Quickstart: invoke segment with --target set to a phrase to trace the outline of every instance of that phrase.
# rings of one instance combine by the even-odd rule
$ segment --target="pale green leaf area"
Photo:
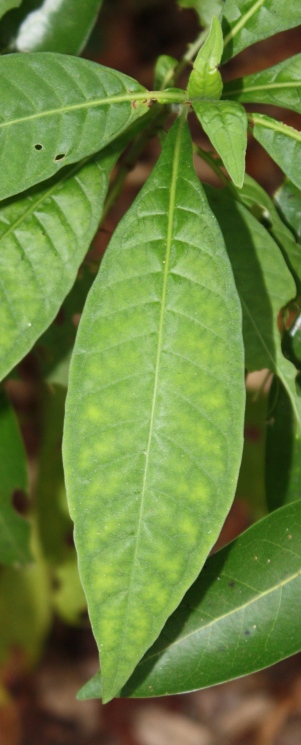
[[[296,423],[291,402],[286,390],[279,379],[275,377],[269,393],[267,425],[266,434],[266,457],[265,480],[267,504],[270,510],[274,510],[283,505],[301,498],[301,438],[296,436]]]
[[[82,315],[71,370],[67,397],[63,455],[70,512],[75,524],[75,536],[81,578],[87,598],[92,627],[99,649],[104,682],[104,702],[117,693],[197,575],[220,530],[233,498],[241,458],[244,405],[244,370],[239,303],[220,230],[210,210],[192,163],[192,148],[188,127],[181,117],[171,129],[156,167],[112,238]]]
[[[18,52],[39,52],[43,51],[58,52],[73,55],[79,54],[85,45],[97,18],[98,13],[102,5],[103,0],[85,0],[85,2],[74,2],[74,0],[42,0],[38,7],[28,12],[29,9],[25,2],[16,16],[16,26],[11,47]]]
[[[130,697],[150,697],[181,693],[212,686],[263,669],[300,650],[300,619],[296,609],[296,600],[301,590],[301,502],[295,502],[264,518],[246,531],[234,541],[208,559],[198,579],[185,596],[181,604],[168,621],[158,639],[139,664],[120,695]],[[79,691],[78,698],[82,700],[102,697],[101,676],[99,672]]]
[[[252,132],[254,137],[263,147],[284,172],[298,188],[301,188],[301,132],[272,118],[262,114],[253,114],[249,116],[252,124]]]
[[[19,7],[22,1],[23,0],[0,0],[0,19],[10,10],[14,8]]]
[[[293,183],[286,179],[284,182],[274,195],[274,199],[282,217],[293,232],[299,244],[301,241],[301,191]],[[301,278],[301,270],[300,272],[300,280]]]
[[[19,491],[26,495],[28,484],[26,457],[23,442],[16,417],[12,407],[4,391],[0,389],[0,563],[8,565],[20,565],[28,563],[32,559],[29,545],[30,535],[30,523],[18,514],[13,506],[13,498],[14,492]]]
[[[7,55],[0,58],[0,154],[1,178],[0,199],[6,198],[50,177],[65,165],[73,163],[102,149],[148,111],[145,88],[128,76],[86,60],[59,54],[41,53]],[[139,99],[133,103],[136,93]]]
[[[86,164],[78,164],[58,174],[41,187],[37,186],[18,197],[0,203],[0,297],[0,377],[4,377],[22,358],[31,348],[36,340],[54,319],[65,297],[74,283],[77,272],[98,226],[107,190],[109,174],[118,155],[111,152],[98,155]]]
[[[172,56],[166,55],[160,55],[157,59],[155,67],[154,78],[154,86],[155,90],[163,90],[167,87],[173,85],[174,79],[174,73],[175,69],[178,64],[178,60]]]
[[[282,220],[276,208],[274,203],[265,190],[253,179],[246,173],[243,188],[236,192],[237,197],[266,228],[280,247],[288,267],[293,275],[295,280],[298,294],[301,294],[301,252],[292,232]],[[230,190],[233,192],[233,185]]]
[[[301,54],[298,54],[272,67],[254,74],[225,83],[222,98],[231,99],[246,103],[260,103],[283,107],[301,113]]]
[[[213,16],[218,17],[221,13],[223,5],[223,0],[178,0],[179,5],[184,8],[193,8],[198,14],[202,25],[206,27],[210,26],[212,21]]]
[[[213,17],[210,31],[193,64],[193,69],[190,75],[188,83],[188,96],[192,98],[197,97],[210,100],[219,99],[223,89],[223,84],[221,75],[216,67],[220,62],[223,50],[223,37],[221,27],[218,18]]]
[[[245,158],[247,143],[247,116],[245,110],[238,102],[228,101],[205,102],[195,101],[193,107],[198,118],[205,132],[209,138],[213,146],[221,158],[234,184],[240,188],[243,184],[245,169]]]
[[[30,566],[15,569],[11,567],[2,567],[0,575],[0,613],[1,623],[0,646],[0,661],[2,665],[11,665],[14,670],[16,649],[20,655],[20,660],[25,669],[37,663],[42,651],[43,645],[50,629],[51,615],[49,577],[48,569],[43,560],[40,553],[35,527],[33,526],[31,545],[34,561]]]
[[[297,26],[301,24],[300,0],[290,0],[288,3],[283,0],[226,0],[224,6],[222,20],[222,26],[224,34],[224,42],[225,48],[223,58],[223,62],[225,62],[250,45],[277,33]]]
[[[227,248],[241,302],[243,315],[243,331],[246,360],[246,367],[249,372],[266,368],[276,373],[283,383],[291,399],[298,430],[301,435],[301,400],[296,391],[296,369],[283,355],[281,347],[281,339],[277,321],[280,310],[296,295],[295,283],[282,255],[281,250],[267,231],[243,205],[230,199],[225,192],[206,187],[206,193],[211,207],[219,222]]]

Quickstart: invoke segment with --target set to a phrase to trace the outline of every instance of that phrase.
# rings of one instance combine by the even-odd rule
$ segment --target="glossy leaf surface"
[[[32,558],[29,546],[30,532],[30,523],[18,514],[13,505],[14,494],[20,491],[24,496],[27,492],[28,484],[26,457],[23,443],[17,420],[11,405],[4,391],[0,391],[0,564],[12,565],[28,563]]]
[[[198,14],[201,22],[203,26],[210,26],[213,16],[218,17],[221,13],[223,4],[223,0],[178,0],[178,4],[182,7],[187,8],[194,8]]]
[[[36,340],[54,319],[65,297],[75,280],[79,265],[88,249],[101,217],[103,204],[107,189],[109,174],[117,155],[110,153],[100,155],[83,165],[78,164],[62,172],[41,186],[35,187],[18,197],[4,201],[0,206],[0,244],[1,248],[0,269],[1,284],[0,327],[0,377],[4,377],[12,368],[31,348]]]
[[[147,697],[181,693],[218,684],[259,670],[299,651],[301,647],[299,615],[296,611],[296,600],[301,594],[301,501],[287,506],[258,522],[231,543],[208,559],[198,579],[185,596],[181,604],[168,621],[158,639],[139,664],[129,682],[121,691],[120,696]],[[102,696],[101,677],[99,673],[79,693],[79,699],[98,698]]]
[[[246,103],[261,103],[284,107],[295,111],[301,114],[301,54],[298,54],[272,67],[257,73],[225,83],[223,93],[223,98],[236,100]]]
[[[148,110],[145,100],[146,90],[132,79],[118,72],[86,60],[52,53],[23,54],[0,57],[0,96],[1,104],[0,127],[1,175],[0,199],[6,198],[50,177],[65,165],[73,163],[98,151],[119,135]],[[139,99],[132,105],[136,93]]]
[[[221,234],[193,169],[190,135],[186,122],[178,119],[168,136],[159,161],[140,194],[116,230],[86,304],[78,332],[67,398],[64,443],[64,463],[70,511],[75,523],[75,537],[81,577],[88,602],[90,619],[99,648],[104,681],[104,701],[116,694],[197,575],[220,530],[234,495],[241,454],[244,393],[240,308]]]
[[[272,118],[262,114],[252,114],[250,118],[253,124],[252,132],[255,137],[284,172],[298,188],[301,188],[301,132]]]
[[[293,183],[288,180],[286,180],[277,191],[274,196],[274,199],[284,219],[294,233],[298,242],[301,243],[301,191]]]
[[[203,128],[215,149],[220,156],[228,172],[236,186],[241,187],[243,183],[245,170],[245,156],[247,144],[247,118],[245,110],[240,104],[230,101],[203,102],[193,101],[193,107],[198,118]]]
[[[222,25],[224,33],[224,39],[225,49],[223,59],[224,62],[240,52],[248,46],[279,32],[300,25],[301,21],[300,4],[299,0],[290,0],[289,4],[281,0],[226,0],[224,5]]]
[[[228,198],[224,192],[206,186],[206,192],[211,206],[218,220],[222,230],[232,266],[238,292],[241,300],[243,316],[243,330],[246,360],[246,367],[249,372],[266,368],[275,372],[282,381],[291,399],[298,430],[301,434],[301,400],[296,393],[296,369],[283,355],[281,347],[281,339],[278,327],[278,316],[280,311],[296,294],[295,283],[278,246],[266,230],[243,205]]]
[[[10,10],[17,7],[21,4],[22,0],[0,0],[0,19]]]
[[[296,436],[296,423],[290,399],[285,389],[279,380],[275,377],[269,393],[268,413],[266,435],[266,458],[265,479],[267,503],[271,511],[283,505],[301,498],[301,439]]]
[[[11,47],[15,50],[21,52],[58,52],[73,55],[79,54],[85,45],[95,22],[103,0],[85,0],[85,2],[74,2],[74,0],[44,0],[35,7],[38,3],[23,3],[21,9],[10,22],[10,27],[13,19],[15,26]]]
[[[223,50],[223,39],[221,27],[218,19],[214,17],[212,21],[210,32],[204,44],[201,48],[193,64],[193,69],[190,75],[188,83],[188,96],[192,98],[198,96],[203,99],[207,99],[211,100],[220,98],[222,92],[223,86],[221,75],[216,66],[220,63]]]

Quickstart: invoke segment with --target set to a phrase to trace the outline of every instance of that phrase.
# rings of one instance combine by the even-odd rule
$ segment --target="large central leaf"
[[[0,59],[0,164],[1,172],[0,199],[16,194],[56,173],[62,166],[75,162],[100,150],[125,130],[138,118],[148,111],[146,90],[132,78],[89,61],[52,53],[35,53],[23,55],[8,55]]]
[[[244,397],[244,373],[240,313],[234,283],[220,230],[211,212],[193,168],[190,135],[186,123],[178,119],[167,138],[162,155],[144,189],[117,228],[87,302],[79,328],[67,400],[64,457],[70,508],[75,524],[75,536],[81,576],[88,601],[90,617],[100,652],[105,701],[116,695],[198,573],[219,532],[233,498],[241,456]]]

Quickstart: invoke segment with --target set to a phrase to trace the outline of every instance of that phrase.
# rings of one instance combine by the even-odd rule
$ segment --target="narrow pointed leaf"
[[[243,187],[236,192],[238,200],[242,202],[249,210],[263,225],[269,232],[276,242],[280,247],[288,267],[293,275],[296,285],[298,294],[301,294],[301,252],[292,232],[282,220],[277,210],[273,201],[266,192],[256,181],[246,174]],[[233,185],[231,189],[233,196]]]
[[[301,190],[296,187],[293,183],[286,179],[284,182],[274,195],[274,199],[281,214],[285,221],[294,233],[298,242],[301,243]]]
[[[301,114],[301,54],[298,54],[272,67],[257,73],[225,83],[222,97],[228,99],[233,99],[245,103],[261,103],[284,107],[295,111]]]
[[[277,373],[290,396],[296,420],[298,436],[301,431],[301,401],[296,390],[296,370],[293,364],[284,357],[281,347],[281,339],[277,324],[279,312],[296,294],[295,283],[278,246],[266,230],[243,205],[231,199],[222,191],[206,187],[206,191],[210,205],[219,222],[225,240],[242,306],[243,318],[243,330],[246,360],[246,367],[249,372],[266,368]]]
[[[250,45],[284,30],[292,28],[301,24],[300,4],[299,0],[290,0],[289,4],[281,0],[226,0],[224,5],[222,25],[224,33],[224,41],[225,49],[223,59],[224,62],[231,58]]]
[[[218,17],[221,13],[223,4],[223,0],[178,0],[178,4],[182,7],[187,8],[194,8],[198,14],[202,25],[206,27],[210,26],[213,16]]]
[[[246,675],[269,666],[301,650],[299,615],[296,611],[296,601],[301,591],[301,501],[287,506],[259,521],[231,543],[208,559],[198,579],[185,596],[181,604],[168,621],[158,639],[139,664],[120,695],[128,697],[148,697],[182,693],[211,686]],[[102,685],[101,676],[100,672],[79,691],[78,698],[82,700],[102,697]]]
[[[75,536],[82,582],[86,593],[92,625],[99,648],[104,681],[104,701],[116,695],[197,574],[218,534],[233,497],[241,455],[241,432],[244,403],[243,367],[240,316],[233,280],[222,238],[192,165],[192,147],[187,123],[178,119],[167,138],[164,149],[154,171],[114,235],[88,299],[79,328],[71,370],[66,409],[64,444],[64,464],[70,510],[75,523]]]
[[[23,0],[0,0],[0,19],[10,10],[14,8],[19,7],[22,1]]]
[[[203,128],[215,149],[223,161],[225,166],[235,185],[241,187],[243,183],[245,170],[245,156],[247,144],[247,117],[244,109],[239,103],[228,101],[205,102],[193,101],[193,107],[198,118]]]
[[[255,138],[265,149],[273,159],[297,187],[301,189],[301,132],[272,118],[262,114],[253,114],[249,117],[252,124],[252,131]]]
[[[275,377],[269,393],[268,412],[266,435],[266,455],[265,482],[267,503],[270,511],[301,498],[301,440],[296,433],[296,423],[290,398],[280,380]]]
[[[194,62],[192,71],[189,78],[188,85],[188,96],[192,98],[196,96],[205,99],[213,100],[220,98],[223,88],[223,84],[221,75],[216,66],[220,63],[223,50],[223,39],[221,27],[218,20],[215,16],[212,21],[210,32],[204,44],[200,50]]]
[[[0,154],[1,176],[0,199],[6,198],[50,177],[65,165],[75,162],[100,150],[128,128],[136,120],[148,111],[145,89],[132,78],[89,61],[64,55],[48,53],[6,55],[0,58],[0,97],[1,103],[0,126]],[[138,100],[133,102],[137,94]]]
[[[39,7],[25,13],[22,6],[16,17],[17,27],[14,32],[12,47],[19,52],[47,51],[63,53],[73,55],[79,54],[85,45],[97,18],[98,13],[104,0],[85,0],[85,2],[74,2],[74,0],[43,0]]]
[[[103,204],[107,190],[109,175],[117,156],[110,152],[98,156],[85,164],[78,164],[63,171],[45,184],[33,188],[20,196],[5,201],[0,204],[0,244],[1,248],[0,271],[0,378],[4,377],[22,358],[31,348],[36,340],[54,319],[65,297],[75,280],[79,265],[88,249],[101,217]]]
[[[17,420],[11,405],[4,391],[0,391],[0,563],[8,565],[20,565],[28,563],[32,558],[29,545],[30,533],[30,526],[28,521],[18,515],[13,505],[14,494],[20,490],[25,496],[28,486],[26,457],[23,443]]]

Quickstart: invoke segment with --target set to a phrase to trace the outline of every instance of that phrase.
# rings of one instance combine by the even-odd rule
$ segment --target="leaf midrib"
[[[267,590],[260,592],[254,597],[249,600],[245,603],[240,605],[207,623],[197,628],[173,642],[163,649],[153,654],[146,657],[139,663],[137,667],[153,658],[159,657],[170,649],[184,642],[191,637],[199,633],[203,630],[213,626],[226,618],[230,617],[250,606],[272,593],[282,588],[296,579],[301,575],[301,569],[299,570]]]
[[[168,213],[167,235],[165,259],[162,287],[160,321],[159,319],[158,341],[155,368],[154,385],[147,447],[145,453],[145,466],[141,494],[141,498],[136,540],[135,550],[132,562],[132,570],[128,588],[127,599],[127,603],[125,611],[123,628],[125,632],[128,613],[129,613],[130,600],[136,567],[142,521],[146,490],[150,452],[154,430],[155,412],[157,398],[162,347],[167,285],[172,239],[176,189],[179,167],[180,150],[181,140],[184,122],[184,117],[182,123],[178,130],[175,146],[173,164],[170,187],[170,195]],[[120,663],[118,663],[113,682],[114,684],[118,674]],[[118,659],[122,660],[122,654]]]
[[[235,88],[233,86],[230,91],[225,90],[225,98],[231,97],[233,95],[238,95],[250,92],[263,91],[261,90],[268,91],[275,89],[297,88],[301,87],[301,82],[297,81],[275,83],[271,83],[256,85],[243,86]]]
[[[224,49],[231,39],[235,37],[240,30],[245,26],[248,21],[256,12],[263,4],[265,0],[257,0],[252,8],[239,19],[228,34],[224,39]]]
[[[249,121],[254,124],[273,131],[284,135],[298,142],[301,142],[301,132],[288,125],[282,123],[275,120],[269,120],[265,115],[255,114],[253,113],[248,116]]]

